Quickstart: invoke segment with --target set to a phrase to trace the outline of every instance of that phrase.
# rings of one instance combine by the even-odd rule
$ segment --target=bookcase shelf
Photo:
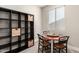
[[[0,20],[5,20],[9,21],[9,19],[4,18],[0,18]]]
[[[4,53],[16,53],[28,48],[31,48],[29,47],[34,46],[34,36],[33,38],[34,34],[34,15],[30,14],[17,11],[13,10],[0,7],[0,43],[1,41],[0,46],[0,52],[2,53],[6,52]]]
[[[1,36],[0,39],[2,39],[10,37],[11,36]]]

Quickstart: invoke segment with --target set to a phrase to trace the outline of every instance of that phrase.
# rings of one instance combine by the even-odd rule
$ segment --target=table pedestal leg
[[[53,40],[51,40],[51,53],[53,53]]]

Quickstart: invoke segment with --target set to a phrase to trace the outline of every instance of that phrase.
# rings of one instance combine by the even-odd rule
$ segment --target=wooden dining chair
[[[61,38],[59,38],[58,42],[53,41],[53,52],[57,52],[60,53],[61,52],[62,53],[66,52],[64,53],[67,53],[67,45],[69,37],[70,36],[64,36]]]
[[[39,52],[44,53],[50,53],[51,51],[51,45],[49,41],[48,40],[47,41],[45,37],[39,34],[37,34],[39,39],[38,46],[38,53],[41,53]]]

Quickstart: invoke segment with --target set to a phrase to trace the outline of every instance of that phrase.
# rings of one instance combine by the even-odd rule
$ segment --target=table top
[[[63,39],[63,37],[57,36],[50,35],[52,36],[48,35],[46,36],[47,40],[59,40],[60,38]]]

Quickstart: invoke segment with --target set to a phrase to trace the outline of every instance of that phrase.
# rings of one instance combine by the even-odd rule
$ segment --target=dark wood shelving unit
[[[30,14],[17,11],[13,10],[0,7],[0,52],[3,53],[15,53],[19,52],[23,50],[31,47],[34,46],[34,15]]]

